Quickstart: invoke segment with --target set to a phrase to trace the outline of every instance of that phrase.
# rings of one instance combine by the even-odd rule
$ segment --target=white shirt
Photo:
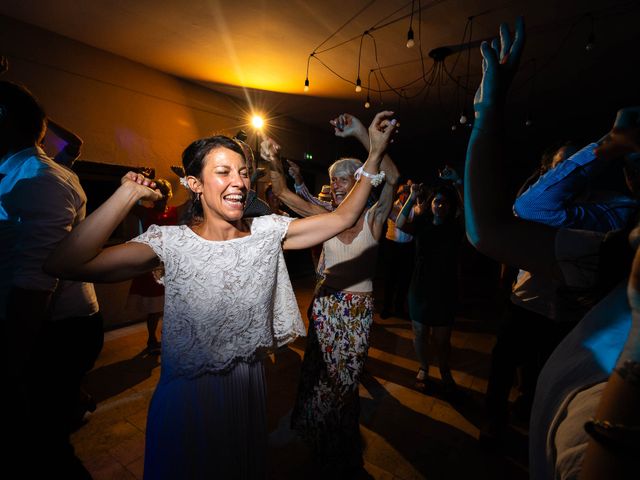
[[[57,279],[43,272],[42,267],[49,254],[74,226],[84,218],[86,211],[86,196],[75,173],[55,163],[38,147],[30,147],[0,159],[0,317],[5,317],[9,293],[12,287],[43,291],[54,291],[58,284]],[[64,282],[55,295],[55,307],[53,318],[89,315],[96,312],[98,308],[93,285],[80,282]]]

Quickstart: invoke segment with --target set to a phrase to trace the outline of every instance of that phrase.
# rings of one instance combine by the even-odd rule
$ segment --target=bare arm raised
[[[323,242],[350,227],[356,222],[365,207],[367,199],[371,191],[371,183],[367,177],[363,176],[336,210],[332,212],[293,221],[289,227],[288,233],[283,245],[285,249],[297,249],[306,248]],[[378,173],[381,162],[397,121],[388,119],[394,112],[384,111],[377,114],[369,128],[369,156],[363,167],[364,172],[374,175]]]
[[[507,196],[506,160],[502,147],[504,135],[504,108],[507,92],[518,67],[525,40],[524,20],[520,18],[517,22],[513,42],[506,23],[500,26],[500,41],[495,40],[491,46],[484,41],[481,47],[483,62],[483,77],[474,100],[475,114],[474,128],[470,138],[467,154],[465,178],[465,217],[467,236],[476,249],[498,261],[536,273],[550,275],[560,275],[556,266],[554,248],[556,229],[532,222],[521,221],[513,216],[511,199]]]
[[[319,205],[309,202],[293,192],[287,187],[285,175],[279,155],[280,147],[273,139],[267,138],[262,141],[260,148],[260,153],[262,158],[269,162],[270,177],[274,194],[286,205],[299,215],[303,217],[325,213],[327,210]]]
[[[399,176],[399,171],[389,155],[385,153],[379,169],[385,172],[386,182],[381,193],[378,201],[371,209],[369,216],[370,228],[374,237],[378,239],[381,237],[384,225],[393,205],[393,197]],[[329,122],[334,128],[335,135],[343,138],[352,137],[358,140],[369,151],[369,136],[367,130],[358,118],[350,114],[344,113]]]
[[[59,245],[44,265],[44,269],[47,273],[64,278],[88,281],[115,282],[131,278],[154,268],[160,262],[150,246],[132,242],[101,250],[113,231],[136,203],[140,200],[156,201],[162,197],[158,190],[153,190],[155,183],[138,173],[130,172],[123,177],[120,187],[109,199],[77,226],[70,233]]]
[[[367,130],[359,119],[347,113],[340,115],[329,122],[334,128],[335,135],[343,138],[352,137],[356,139],[369,151],[369,136]],[[379,169],[385,172],[387,182],[394,185],[398,183],[399,172],[396,166],[388,154],[385,154]]]

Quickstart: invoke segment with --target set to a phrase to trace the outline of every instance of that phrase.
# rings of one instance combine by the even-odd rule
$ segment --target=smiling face
[[[332,176],[330,185],[331,189],[331,193],[333,204],[337,207],[344,199],[355,184],[355,180],[352,174],[348,176]]]
[[[201,193],[201,200],[206,217],[211,216],[223,219],[227,221],[236,221],[242,218],[246,198],[250,183],[248,168],[242,155],[221,146],[212,150],[204,157],[204,165],[201,176],[201,180],[196,191]]]

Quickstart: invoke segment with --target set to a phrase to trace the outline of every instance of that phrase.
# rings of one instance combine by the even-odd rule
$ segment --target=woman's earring
[[[196,202],[200,202],[200,198],[201,194],[200,192],[196,192],[195,195]]]

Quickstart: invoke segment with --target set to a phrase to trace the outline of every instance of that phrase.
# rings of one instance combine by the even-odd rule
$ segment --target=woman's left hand
[[[370,155],[379,155],[381,160],[381,158],[391,141],[392,134],[396,130],[398,123],[396,119],[389,118],[395,113],[391,111],[382,111],[375,116],[369,128],[370,151]]]

